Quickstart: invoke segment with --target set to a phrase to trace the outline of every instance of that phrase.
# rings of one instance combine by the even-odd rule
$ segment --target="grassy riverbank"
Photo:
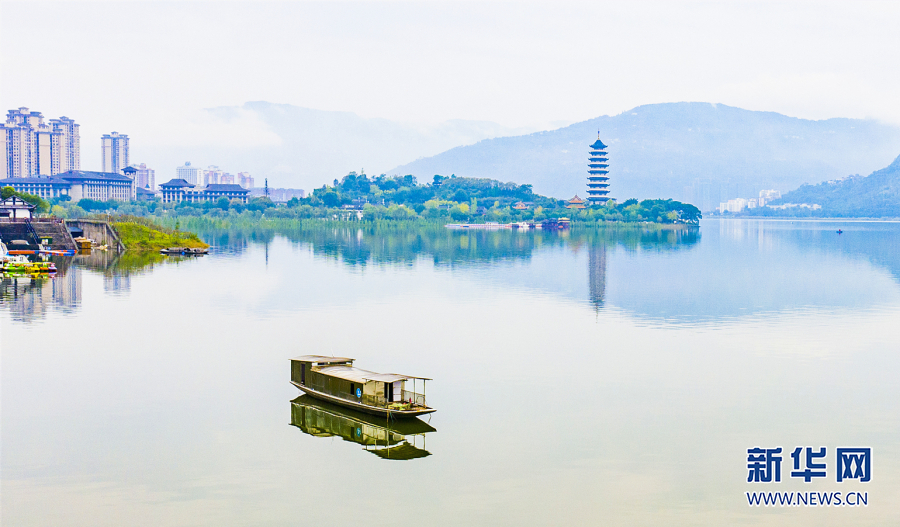
[[[202,241],[196,233],[179,230],[181,228],[170,228],[159,224],[145,217],[121,216],[113,219],[112,224],[122,242],[129,251],[158,251],[167,247],[179,247],[206,248],[210,246]]]

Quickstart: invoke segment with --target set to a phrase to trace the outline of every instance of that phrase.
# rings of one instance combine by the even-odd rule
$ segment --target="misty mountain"
[[[189,160],[195,166],[217,165],[227,172],[249,171],[255,178],[259,187],[267,176],[271,186],[313,189],[351,172],[365,169],[368,174],[380,174],[392,167],[426,156],[433,155],[460,145],[471,144],[486,138],[525,133],[534,129],[510,128],[484,121],[451,120],[432,126],[418,126],[377,118],[364,118],[350,112],[326,111],[265,102],[248,102],[241,106],[206,109],[213,128],[240,127],[249,120],[253,130],[261,129],[266,139],[242,146],[159,146],[147,149],[146,156],[154,161],[158,181],[163,182],[175,176],[175,167]]]
[[[519,136],[487,139],[396,167],[389,174],[412,174],[422,180],[435,174],[480,177],[533,184],[535,192],[560,198],[586,194],[588,145],[595,140],[599,129],[601,139],[609,146],[611,196],[621,200],[627,198],[670,198],[690,202],[708,211],[727,198],[757,196],[760,189],[792,190],[804,184],[877,169],[891,160],[900,149],[900,128],[869,120],[838,118],[818,121],[795,118],[772,112],[750,111],[718,104],[700,103],[667,103],[641,106],[615,116],[603,116],[555,130]]]
[[[781,200],[773,203],[797,203],[818,204],[822,206],[821,214],[827,216],[860,217],[900,217],[900,155],[888,167],[876,171],[865,177],[855,175],[814,185],[805,185],[784,195]]]

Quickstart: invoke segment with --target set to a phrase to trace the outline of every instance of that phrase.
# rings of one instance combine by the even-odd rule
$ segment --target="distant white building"
[[[786,204],[770,206],[772,208],[778,210],[783,210],[795,208],[804,208],[814,210],[820,210],[822,207],[818,204],[810,204],[804,203],[800,204],[790,203],[786,203]]]
[[[114,131],[110,134],[106,134],[102,136],[102,172],[107,173],[118,173],[124,168],[130,165],[129,160],[129,140],[128,136]]]
[[[155,171],[147,167],[145,163],[130,165],[137,170],[134,173],[135,187],[147,189],[154,191],[156,190],[155,177]]]
[[[761,207],[766,205],[768,202],[782,198],[781,197],[781,192],[777,190],[761,190],[759,193],[758,205]]]
[[[737,198],[726,201],[728,202],[720,203],[719,209],[720,213],[729,212],[734,213],[738,213],[742,211],[748,207],[748,200],[743,198]]]
[[[237,175],[237,183],[242,187],[246,189],[250,189],[254,188],[254,179],[249,173],[245,172],[239,172]]]
[[[221,184],[221,179],[224,173],[218,166],[211,165],[203,172],[202,183],[203,186],[207,186],[211,184]]]
[[[176,168],[176,179],[182,179],[193,185],[197,185],[201,183],[202,171],[200,168],[191,166],[191,162],[185,162],[184,165]]]

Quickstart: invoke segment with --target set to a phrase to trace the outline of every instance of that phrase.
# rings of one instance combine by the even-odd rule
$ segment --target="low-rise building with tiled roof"
[[[0,179],[0,187],[11,186],[17,191],[39,196],[45,199],[55,198],[68,195],[71,185],[68,181],[57,177],[11,177],[13,178]]]
[[[134,180],[122,174],[75,170],[71,170],[51,176],[30,177],[24,178],[17,177],[0,179],[0,187],[11,186],[17,191],[37,195],[46,199],[69,195],[74,202],[86,198],[101,201],[115,200],[120,201],[131,201],[135,199],[135,191]]]
[[[585,201],[580,198],[576,194],[574,197],[566,202],[566,208],[575,209],[586,209]]]
[[[236,184],[211,184],[204,187],[198,187],[182,179],[174,179],[159,185],[161,199],[164,203],[188,201],[193,202],[215,201],[222,197],[232,200],[237,199],[246,204],[249,200],[250,191]]]

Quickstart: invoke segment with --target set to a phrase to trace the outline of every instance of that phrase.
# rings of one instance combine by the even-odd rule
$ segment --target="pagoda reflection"
[[[316,437],[339,437],[345,441],[361,444],[365,450],[385,459],[398,460],[410,460],[432,455],[425,448],[425,434],[436,431],[433,427],[419,419],[386,419],[355,411],[317,400],[306,395],[302,395],[291,401],[291,424],[307,434]]]
[[[607,263],[607,249],[605,245],[597,244],[589,247],[588,264],[589,288],[589,299],[594,308],[598,311],[604,307],[605,298]]]

